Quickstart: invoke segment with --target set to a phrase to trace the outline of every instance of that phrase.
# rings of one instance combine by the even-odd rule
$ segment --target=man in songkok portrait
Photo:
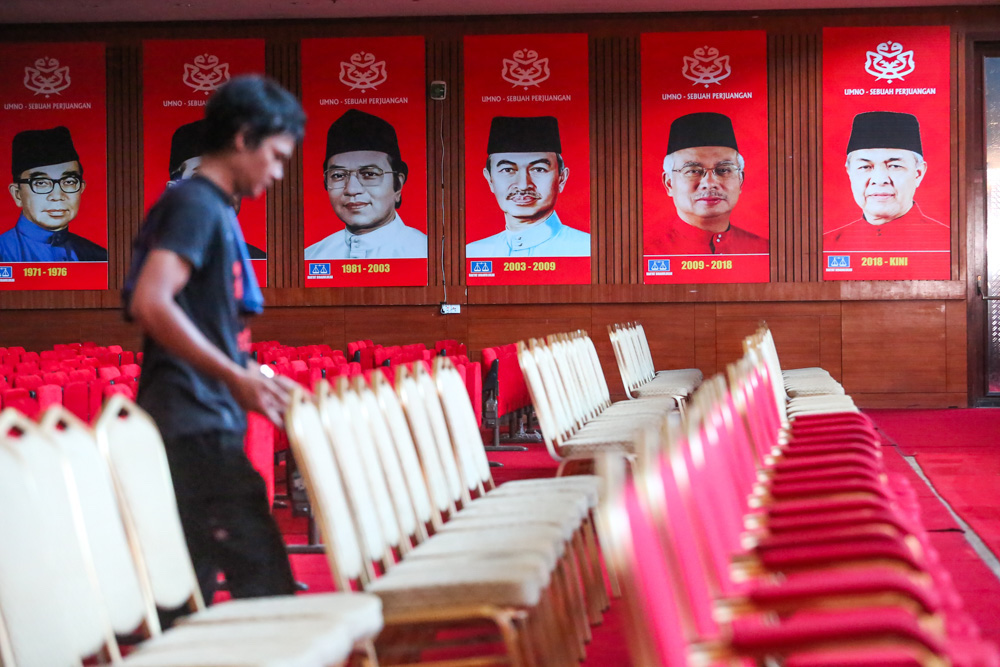
[[[949,225],[924,215],[915,199],[915,194],[927,173],[927,164],[924,158],[918,119],[910,113],[875,111],[855,115],[847,148],[846,169],[855,203],[861,210],[862,216],[845,224],[825,226],[824,251],[878,251],[947,250],[951,246]]]
[[[558,197],[565,187],[570,172],[563,162],[558,120],[551,116],[535,117],[496,117],[492,119],[487,146],[487,159],[483,174],[504,216],[504,231],[466,245],[466,253],[468,258],[499,257],[574,257],[591,256],[591,234],[563,225],[555,209]]]
[[[686,114],[674,120],[670,127],[666,155],[663,160],[662,182],[676,209],[676,214],[661,224],[655,225],[647,245],[647,253],[690,255],[713,254],[765,254],[769,252],[768,240],[734,225],[731,218],[743,188],[745,161],[739,150],[731,119],[723,114],[707,112]]]
[[[14,227],[0,235],[0,261],[15,262],[45,262],[108,261],[107,249],[68,230],[69,225],[78,215],[85,186],[82,163],[73,143],[70,131],[62,125],[51,129],[22,131],[15,135],[12,142],[12,180],[8,189],[21,213]]]
[[[185,179],[190,178],[198,173],[204,150],[204,130],[205,122],[202,118],[198,120],[181,126],[172,134],[169,161],[167,187],[172,186]],[[245,243],[250,259],[267,259],[265,251],[249,243]],[[237,199],[233,203],[233,207],[238,215],[242,201]]]
[[[331,124],[328,133],[323,169],[324,185],[334,212],[346,227],[305,248],[305,260],[387,259],[394,258],[427,258],[427,234],[404,224],[397,211],[402,201],[402,191],[407,179],[408,167],[402,158],[395,129],[384,119],[356,109],[350,109]]]

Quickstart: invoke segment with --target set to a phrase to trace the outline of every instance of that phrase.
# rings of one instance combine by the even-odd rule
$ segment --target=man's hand
[[[281,429],[284,425],[284,415],[290,401],[292,388],[296,385],[292,380],[278,376],[272,379],[266,376],[255,366],[247,369],[242,369],[229,380],[227,384],[233,396],[239,405],[246,410],[260,413]]]

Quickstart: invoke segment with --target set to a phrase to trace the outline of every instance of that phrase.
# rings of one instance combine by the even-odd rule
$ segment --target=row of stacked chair
[[[735,664],[747,661],[816,667],[907,665],[956,665],[996,667],[1000,662],[996,646],[982,640],[924,530],[915,494],[905,477],[888,473],[883,464],[880,439],[869,419],[854,409],[830,374],[815,368],[782,373],[771,333],[764,328],[746,340],[746,355],[697,390],[682,421],[646,425],[637,439],[629,476],[625,458],[605,453],[600,466],[608,483],[602,517],[608,524],[609,550],[628,599],[630,644],[635,665]]]
[[[152,421],[123,395],[110,399],[93,430],[62,407],[51,407],[37,424],[12,408],[0,412],[0,525],[4,525],[4,547],[0,551],[0,662],[6,667],[25,667],[108,663],[136,667],[170,667],[220,665],[325,667],[346,664],[354,655],[374,659],[373,640],[382,628],[381,603],[375,596],[349,592],[233,601],[206,610],[180,525],[162,441]],[[157,611],[183,612],[183,622],[162,632]]]
[[[704,377],[699,369],[687,369],[655,370],[648,341],[641,323],[610,324],[608,330],[618,367],[627,397],[631,399],[664,396],[672,396],[682,411],[685,398],[691,394],[699,385]]]
[[[676,411],[678,400],[674,394],[633,399],[612,403],[602,367],[593,341],[583,330],[571,333],[550,335],[546,340],[534,339],[518,344],[518,357],[547,448],[552,458],[560,462],[559,475],[563,474],[569,466],[589,461],[598,453],[608,450],[634,455],[636,435],[645,423],[658,421],[668,414]]]
[[[381,656],[410,652],[408,663],[419,660],[419,648],[408,647],[407,640],[419,637],[438,651],[449,650],[436,642],[454,637],[454,628],[464,628],[457,664],[483,664],[498,657],[491,654],[498,631],[507,664],[569,666],[583,658],[591,624],[598,622],[607,603],[592,513],[597,504],[597,480],[588,476],[550,480],[526,480],[495,487],[463,380],[446,357],[438,357],[430,373],[422,363],[397,369],[394,388],[380,374],[319,384],[314,396],[296,396],[287,418],[289,434],[327,549],[326,554],[339,588],[358,587],[381,598],[386,627],[376,646]]]

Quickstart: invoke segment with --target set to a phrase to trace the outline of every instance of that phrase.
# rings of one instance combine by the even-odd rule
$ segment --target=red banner
[[[583,34],[469,36],[464,39],[466,175],[466,259],[469,285],[589,284],[591,279],[590,202],[589,61],[587,36]]]
[[[766,36],[764,31],[660,33],[641,35],[643,195],[643,265],[646,284],[726,283],[767,282],[769,278],[769,231]]]
[[[235,40],[156,40],[144,42],[143,79],[144,158],[144,208],[148,210],[171,182],[191,176],[196,172],[202,150],[199,134],[207,100],[214,90],[236,75],[264,72],[264,40],[256,39]],[[265,196],[257,199],[243,199],[238,205],[238,215],[256,276],[261,286],[266,285],[267,214]]]
[[[305,277],[307,287],[362,286],[425,286],[428,280],[426,102],[425,46],[423,37],[305,39],[302,43],[302,95],[308,119],[304,152],[304,209]]]
[[[0,217],[0,290],[65,290],[108,289],[106,80],[105,45],[97,43],[0,44],[0,57],[6,73],[0,79],[0,163],[13,172],[8,188],[10,195]]]
[[[876,27],[868,28],[826,28],[823,33],[823,264],[825,280],[885,280],[948,279],[950,275],[950,32],[948,27]]]

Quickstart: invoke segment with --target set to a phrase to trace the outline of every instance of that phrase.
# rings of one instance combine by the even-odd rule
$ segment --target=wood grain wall
[[[972,40],[1000,40],[1000,7],[955,7],[947,9],[414,19],[343,21],[0,26],[0,41],[102,41],[108,44],[110,290],[70,292],[0,292],[0,344],[42,349],[60,341],[87,339],[138,347],[140,334],[123,322],[117,310],[133,237],[142,219],[141,43],[143,39],[264,37],[267,73],[298,93],[300,38],[418,34],[426,37],[427,79],[448,81],[449,97],[443,102],[428,101],[428,187],[430,263],[428,287],[321,289],[303,287],[301,172],[299,156],[268,198],[268,310],[254,325],[255,338],[297,344],[324,342],[340,347],[362,337],[389,344],[459,338],[472,349],[582,327],[594,334],[613,390],[622,390],[604,328],[610,322],[639,319],[645,322],[657,366],[696,366],[711,374],[740,354],[740,339],[763,318],[772,326],[786,365],[822,365],[843,381],[846,389],[867,406],[965,405],[968,399],[966,312],[971,307],[967,263],[967,210],[975,204],[965,186],[978,149],[967,140]],[[952,250],[950,280],[901,282],[821,282],[821,36],[824,25],[949,25],[952,29]],[[764,29],[768,34],[771,283],[745,285],[642,285],[641,263],[639,36],[641,32]],[[462,40],[463,34],[585,31],[590,42],[593,257],[591,285],[467,287],[464,276]],[[464,306],[461,315],[441,316],[436,305],[445,299]]]

